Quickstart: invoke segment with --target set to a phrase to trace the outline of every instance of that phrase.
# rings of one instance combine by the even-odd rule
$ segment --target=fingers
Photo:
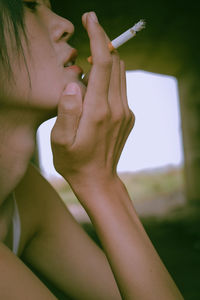
[[[112,53],[112,59],[113,61],[111,75],[109,91],[109,96],[108,96],[111,113],[114,121],[116,120],[117,122],[122,116],[123,113],[124,115],[121,91],[121,78],[120,59],[118,54],[116,50],[115,52]]]
[[[120,61],[120,66],[121,74],[120,72],[121,78],[121,94],[123,106],[124,106],[125,120],[123,128],[123,134],[121,134],[119,139],[118,140],[118,144],[116,145],[115,158],[115,165],[116,167],[123,149],[126,141],[131,131],[134,126],[135,122],[135,116],[133,112],[130,109],[128,105],[127,92],[126,82],[125,65],[123,61]]]
[[[91,53],[93,58],[93,62],[101,65],[102,59],[108,60],[110,63],[111,57],[110,52],[108,48],[108,39],[105,33],[105,32],[99,23],[96,15],[94,12],[90,12],[83,15],[82,20],[83,20],[83,24],[87,31],[90,39],[90,43]]]
[[[120,63],[120,72],[121,80],[120,78],[121,88],[121,92],[122,100],[124,108],[126,115],[129,115],[130,110],[129,108],[127,96],[127,92],[126,77],[126,73],[124,61],[121,60]]]
[[[64,147],[68,146],[72,146],[76,136],[79,122],[82,112],[82,97],[81,93],[80,88],[75,82],[70,82],[67,86],[62,95],[58,107],[58,114],[56,122],[52,130],[51,137],[52,143],[57,144]]]
[[[128,105],[127,93],[126,84],[126,79],[125,66],[124,62],[120,60],[119,56],[115,53],[116,58],[113,58],[113,65],[110,84],[115,88],[114,97],[110,98],[110,102],[112,106],[111,110],[112,114],[112,118],[114,122],[114,124],[118,130],[118,136],[116,139],[116,143],[114,153],[114,164],[115,168],[116,168],[122,151],[124,147],[126,141],[134,125],[135,119],[134,115],[130,109]]]
[[[110,52],[109,52],[107,40],[103,29],[98,22],[96,16],[93,12],[89,13],[83,15],[83,23],[88,33],[90,40],[90,44],[91,52],[93,59],[93,64],[91,69],[85,101],[92,101],[99,102],[103,105],[107,100],[110,81],[110,77],[112,65],[112,60]],[[94,97],[95,94],[95,99],[92,100]]]
[[[117,164],[118,160],[127,138],[134,123],[134,116],[128,106],[126,91],[126,83],[125,68],[124,64],[120,59],[116,50],[111,55],[108,48],[108,43],[109,39],[104,31],[96,19],[91,18],[95,16],[90,13],[86,13],[83,17],[83,23],[88,33],[90,40],[90,44],[93,61],[87,88],[86,97],[84,101],[85,103],[89,102],[89,108],[93,114],[91,118],[84,118],[90,120],[93,122],[98,121],[98,124],[102,124],[103,119],[110,120],[110,125],[112,129],[112,137],[116,142],[113,146],[113,155]],[[96,127],[91,125],[91,122],[90,123],[89,129]]]

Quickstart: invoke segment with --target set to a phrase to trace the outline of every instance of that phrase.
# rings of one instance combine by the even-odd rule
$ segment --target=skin
[[[7,150],[13,142],[15,135],[19,135],[23,148],[22,150],[18,141],[13,147],[19,148],[20,156],[22,156],[21,151],[24,152],[25,162],[20,157],[20,165],[23,164],[25,169],[28,161],[33,152],[35,131],[40,124],[48,118],[56,115],[57,107],[59,100],[64,89],[68,83],[73,81],[78,83],[84,94],[85,87],[80,78],[81,74],[69,68],[64,68],[64,61],[69,59],[72,54],[75,50],[67,42],[71,35],[73,34],[74,28],[71,22],[53,13],[50,9],[50,2],[46,2],[38,1],[39,5],[36,14],[26,8],[25,18],[25,22],[27,30],[27,35],[29,39],[29,52],[23,40],[25,55],[31,81],[31,89],[26,67],[21,56],[19,62],[16,64],[16,55],[10,54],[10,58],[11,66],[15,66],[13,70],[16,85],[5,84],[5,90],[6,104],[1,111],[1,125],[2,137],[4,138],[6,130],[6,141],[9,137],[10,141],[5,142],[5,147],[1,151],[3,159],[1,165],[5,165],[5,173],[7,169],[7,162],[13,163],[16,157],[5,159]],[[20,170],[21,166],[15,172],[20,172],[19,179],[16,178],[17,174],[13,174],[13,188],[17,181],[18,183],[24,171]],[[8,175],[2,172],[5,179]],[[9,195],[7,190],[7,195],[2,195],[2,198]],[[21,123],[19,125],[16,129],[16,123]],[[9,155],[13,156],[14,152]],[[13,126],[15,129],[13,133]]]
[[[65,59],[69,59],[71,54],[75,49],[68,44],[68,40],[69,40],[74,31],[74,27],[71,22],[57,15],[51,11],[49,1],[37,1],[39,4],[35,13],[25,7],[25,21],[29,43],[30,53],[27,48],[24,41],[23,42],[25,55],[30,76],[32,88],[30,90],[29,80],[26,68],[21,56],[20,65],[16,63],[16,57],[10,54],[11,66],[15,64],[14,75],[16,82],[16,86],[7,86],[6,91],[11,98],[15,97],[22,100],[26,104],[41,108],[48,110],[57,108],[57,105],[64,87],[71,81],[77,82],[80,86],[84,86],[80,80],[80,74],[68,68],[63,67]]]
[[[0,275],[0,299],[56,299],[26,265],[31,265],[66,294],[75,299],[115,300],[120,299],[183,299],[152,245],[135,211],[127,192],[116,171],[116,167],[125,142],[134,124],[134,116],[127,105],[125,74],[125,67],[117,52],[110,54],[107,46],[108,38],[93,13],[83,14],[82,22],[89,35],[93,62],[87,88],[80,79],[80,72],[73,68],[64,68],[63,63],[73,51],[67,42],[73,32],[73,25],[68,21],[54,14],[50,9],[49,2],[40,1],[36,15],[27,10],[25,18],[30,45],[30,53],[25,50],[32,86],[30,91],[28,77],[16,66],[14,72],[17,82],[16,86],[7,86],[6,100],[0,112],[0,137],[2,142],[0,146],[0,241],[0,270],[4,270]],[[57,194],[49,184],[29,162],[34,150],[36,130],[41,122],[54,115],[57,110],[57,119],[51,135],[54,164],[57,170],[70,184],[77,197],[89,214],[104,248],[103,253],[76,222]],[[12,232],[13,192],[14,190],[20,213],[22,231],[18,258],[10,250],[12,246]]]

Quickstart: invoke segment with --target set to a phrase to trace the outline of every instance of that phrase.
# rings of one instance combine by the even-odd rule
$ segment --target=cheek
[[[11,99],[15,99],[15,98],[19,101],[23,103],[25,102],[25,99],[27,99],[29,94],[29,89],[30,89],[29,85],[30,85],[27,72],[24,70],[19,71],[17,68],[13,69],[13,80],[8,81],[8,79],[5,80],[4,88],[5,90],[5,94]]]

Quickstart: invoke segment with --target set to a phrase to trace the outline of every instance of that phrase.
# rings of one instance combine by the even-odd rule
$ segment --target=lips
[[[63,63],[63,67],[67,70],[71,70],[75,72],[79,75],[82,75],[83,74],[83,70],[79,66],[75,65],[76,57],[77,59],[78,54],[77,50],[73,48],[71,51],[70,55],[65,59]]]
[[[75,72],[80,75],[84,74],[83,73],[83,72],[82,68],[76,65],[72,65],[68,67],[67,66],[67,70],[71,70]]]
[[[69,67],[75,64],[75,61],[78,55],[78,54],[77,50],[73,48],[69,56],[64,60],[63,64],[64,68]]]

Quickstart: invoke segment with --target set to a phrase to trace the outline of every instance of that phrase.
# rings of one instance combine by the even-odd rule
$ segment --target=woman
[[[0,299],[23,299],[52,300],[56,298],[26,265],[30,265],[71,298],[76,299],[115,299],[183,299],[175,284],[160,260],[139,220],[126,190],[116,172],[117,163],[127,137],[134,123],[134,117],[127,105],[124,63],[120,59],[117,52],[110,54],[107,47],[107,37],[93,12],[84,14],[82,20],[89,36],[93,63],[88,82],[85,86],[81,79],[82,70],[74,64],[78,52],[67,43],[74,30],[70,21],[63,19],[52,12],[49,0],[28,1],[12,0],[0,0],[1,16],[1,57],[0,70],[1,74],[0,145],[0,292]],[[68,181],[79,200],[90,216],[103,246],[104,252],[92,241],[74,219],[51,186],[29,162],[34,152],[36,131],[41,122],[57,114],[57,118],[51,137],[55,168]]]

